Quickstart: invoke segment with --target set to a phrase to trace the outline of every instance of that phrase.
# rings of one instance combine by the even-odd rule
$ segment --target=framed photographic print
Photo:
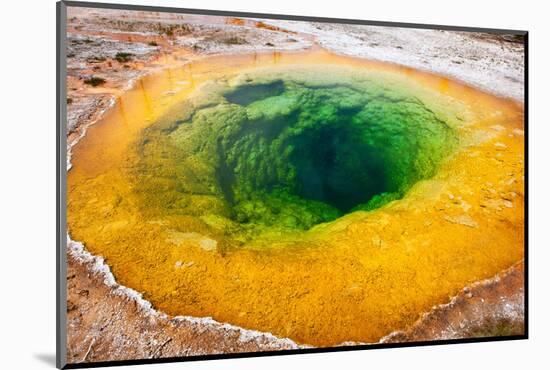
[[[519,339],[527,338],[527,32],[447,26],[62,1],[58,3],[58,89],[57,362],[59,368],[71,368],[191,360]]]

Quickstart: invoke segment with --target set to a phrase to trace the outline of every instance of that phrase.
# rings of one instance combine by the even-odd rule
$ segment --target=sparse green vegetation
[[[105,57],[99,56],[92,56],[94,57],[87,58],[87,62],[92,63],[100,63],[105,61],[106,59]]]
[[[153,23],[141,21],[112,20],[106,20],[105,22],[107,27],[111,27],[115,29],[123,31],[136,32],[149,32],[153,30],[159,34],[164,34],[169,36],[189,34],[192,30],[191,26],[187,24],[170,24],[158,22],[159,23]]]
[[[75,39],[71,40],[71,44],[74,45],[89,44],[93,44],[94,42],[94,40],[87,38],[85,39]],[[79,29],[79,26],[75,26],[75,29]]]
[[[240,45],[249,43],[245,39],[238,37],[234,36],[232,37],[227,38],[221,41],[224,43],[230,45]]]
[[[158,23],[156,27],[158,33],[167,35],[168,36],[177,36],[182,35],[189,34],[192,30],[190,26],[186,24],[168,24]]]
[[[103,78],[93,76],[89,78],[85,80],[84,79],[84,83],[92,86],[95,87],[102,85],[107,81]]]
[[[115,58],[118,62],[123,63],[124,63],[128,62],[132,60],[134,55],[132,53],[122,52],[118,52],[115,56]]]

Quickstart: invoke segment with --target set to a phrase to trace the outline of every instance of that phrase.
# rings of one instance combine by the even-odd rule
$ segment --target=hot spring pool
[[[448,122],[405,87],[397,85],[385,76],[361,73],[354,69],[318,67],[293,67],[246,74],[229,81],[217,81],[206,86],[192,99],[176,105],[170,112],[144,131],[139,143],[140,162],[135,171],[137,188],[144,212],[169,213],[199,217],[212,227],[243,241],[274,231],[287,232],[309,229],[313,226],[355,211],[369,211],[401,198],[417,181],[433,177],[439,165],[456,147],[458,138],[452,127],[453,122]]]
[[[141,293],[154,307],[170,315],[207,317],[316,346],[332,346],[348,341],[373,342],[395,330],[407,328],[434,305],[444,303],[466,285],[492,276],[523,258],[523,105],[484,93],[445,78],[402,67],[333,55],[321,49],[307,52],[214,57],[169,68],[138,81],[135,88],[117,97],[116,103],[73,149],[67,184],[68,232],[92,253],[104,257],[118,282]]]

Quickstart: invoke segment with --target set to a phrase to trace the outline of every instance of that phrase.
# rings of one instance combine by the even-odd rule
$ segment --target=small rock
[[[507,200],[503,200],[502,203],[505,207],[509,208],[513,208],[513,203],[511,201]]]
[[[190,267],[194,265],[196,263],[193,261],[185,262],[181,261],[177,261],[175,264],[175,268],[181,268]]]
[[[212,239],[205,238],[200,241],[200,246],[203,250],[208,251],[212,251],[216,250],[217,246],[217,241],[216,241]]]
[[[67,304],[67,312],[70,312],[76,309],[77,307],[77,305],[70,301],[68,301]]]
[[[470,204],[465,201],[462,201],[460,205],[462,209],[466,212],[467,212],[473,207]]]
[[[447,221],[451,223],[458,224],[474,228],[478,227],[478,223],[469,216],[467,215],[449,216],[447,215],[443,218]]]
[[[524,136],[524,130],[519,129],[515,129],[514,128],[513,133],[516,135],[520,136]]]

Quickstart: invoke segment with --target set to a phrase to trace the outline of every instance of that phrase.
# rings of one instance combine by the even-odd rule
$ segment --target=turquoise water
[[[449,154],[456,143],[456,137],[449,125],[410,90],[375,76],[358,76],[345,69],[328,76],[309,71],[290,69],[283,72],[271,72],[242,76],[231,81],[220,81],[205,86],[196,97],[177,106],[165,117],[145,131],[138,147],[142,159],[134,172],[139,178],[137,191],[141,196],[144,213],[160,211],[197,217],[208,226],[242,240],[272,230],[287,231],[306,230],[317,224],[333,220],[347,213],[360,210],[369,211],[401,198],[417,181],[433,176],[442,160]]]

